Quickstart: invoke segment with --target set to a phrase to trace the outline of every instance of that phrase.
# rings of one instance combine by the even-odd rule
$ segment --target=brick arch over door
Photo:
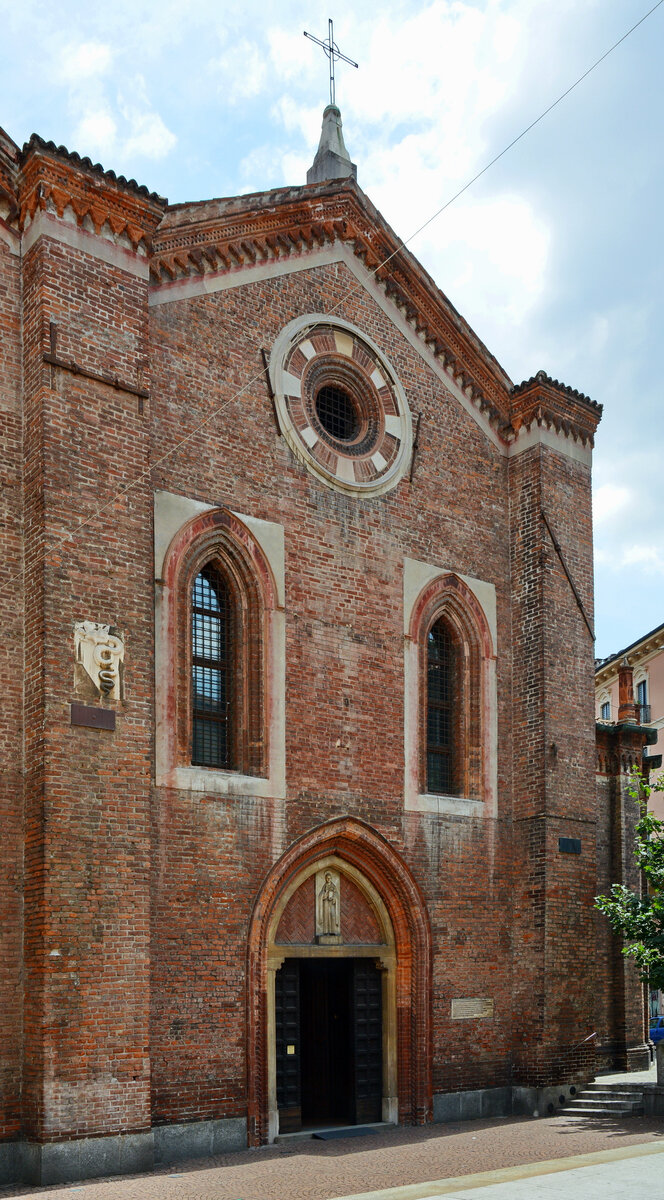
[[[396,1006],[398,1061],[398,1097],[399,1121],[403,1124],[423,1124],[431,1119],[432,1089],[431,1062],[431,932],[424,898],[407,865],[389,842],[364,822],[349,818],[338,818],[314,828],[292,845],[273,866],[263,884],[252,913],[248,943],[247,982],[247,1049],[248,1137],[250,1146],[268,1141],[268,940],[272,915],[289,883],[306,867],[332,854],[360,872],[372,885],[384,903],[393,926],[396,956]]]

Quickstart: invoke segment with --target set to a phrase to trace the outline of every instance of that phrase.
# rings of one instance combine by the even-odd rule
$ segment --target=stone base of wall
[[[154,1141],[154,1162],[156,1166],[164,1165],[190,1158],[206,1157],[247,1148],[247,1119],[242,1117],[155,1127],[153,1131]]]
[[[21,1183],[42,1186],[115,1175],[134,1174],[149,1171],[155,1167],[193,1158],[205,1157],[247,1148],[246,1118],[226,1119],[156,1127],[143,1133],[45,1143],[17,1142],[0,1143],[0,1184]]]
[[[648,1070],[651,1065],[650,1051],[645,1043],[638,1046],[628,1048],[626,1053],[627,1063],[627,1071],[632,1072]]]
[[[515,1115],[548,1116],[562,1109],[582,1086],[567,1083],[556,1087],[541,1088],[509,1086],[448,1093],[435,1093],[433,1099],[433,1123],[441,1123]]]

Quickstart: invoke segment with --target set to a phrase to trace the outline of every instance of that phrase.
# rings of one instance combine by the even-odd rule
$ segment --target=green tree
[[[629,793],[641,806],[642,814],[635,828],[635,857],[647,881],[646,895],[639,896],[622,884],[613,884],[610,893],[595,897],[595,906],[607,916],[615,933],[620,934],[627,942],[621,953],[635,959],[642,978],[651,988],[664,990],[664,822],[648,811],[648,801],[653,791],[664,792],[664,777],[651,787],[636,770]]]

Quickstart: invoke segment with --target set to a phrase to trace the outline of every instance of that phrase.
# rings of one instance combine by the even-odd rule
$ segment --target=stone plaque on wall
[[[492,998],[460,998],[451,1000],[451,1019],[458,1019],[485,1018],[493,1016],[494,1008],[494,1003]]]

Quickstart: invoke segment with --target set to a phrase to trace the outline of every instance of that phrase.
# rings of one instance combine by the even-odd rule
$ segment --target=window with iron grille
[[[357,436],[360,425],[356,406],[351,398],[343,389],[333,386],[324,386],[318,391],[315,403],[316,413],[322,426],[331,437],[342,442],[352,442]]]
[[[199,765],[227,768],[231,766],[232,753],[231,722],[232,687],[231,670],[231,646],[232,624],[228,590],[222,577],[212,564],[207,564],[195,578],[192,594],[192,682],[193,714],[192,763]]]
[[[427,792],[454,795],[456,791],[456,756],[459,748],[455,745],[456,719],[458,704],[458,675],[456,646],[446,623],[441,618],[433,625],[428,634],[427,645],[427,702],[426,725],[427,747]]]

